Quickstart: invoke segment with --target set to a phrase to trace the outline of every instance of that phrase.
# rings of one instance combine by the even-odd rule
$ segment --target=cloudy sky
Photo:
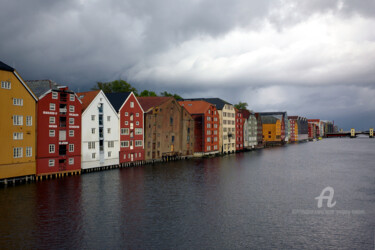
[[[50,79],[69,86],[76,91],[88,90],[98,81],[126,80],[140,90],[148,89],[160,92],[165,90],[178,93],[184,97],[220,97],[232,103],[243,101],[249,103],[249,108],[258,111],[287,110],[289,114],[332,120],[342,128],[368,129],[375,126],[375,6],[374,0],[218,0],[76,0],[55,1],[43,0],[0,0],[1,11],[0,20],[0,60],[16,68],[25,80]]]

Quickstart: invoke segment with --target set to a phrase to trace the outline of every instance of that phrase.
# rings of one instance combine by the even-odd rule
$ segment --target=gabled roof
[[[263,124],[275,124],[279,119],[275,117],[271,116],[262,116],[261,119]]]
[[[243,118],[248,119],[250,117],[251,113],[249,110],[245,109],[238,110],[240,111],[238,112],[242,113],[243,117]]]
[[[26,83],[36,96],[39,98],[48,91],[51,90],[59,90],[60,85],[59,85],[55,82],[51,80],[29,80],[24,82],[26,82]]]
[[[142,108],[146,114],[148,112],[153,108],[159,106],[168,101],[175,98],[171,97],[137,97],[138,101],[142,107]]]
[[[14,72],[15,70],[15,69],[6,64],[1,61],[0,62],[0,70],[8,71],[10,72]]]
[[[116,112],[120,112],[119,111],[126,100],[132,92],[122,92],[120,93],[105,93],[105,94],[107,98],[110,102],[116,111]]]
[[[179,104],[185,108],[190,114],[202,114],[206,112],[210,107],[212,104],[202,100],[196,100],[192,101],[179,101]]]
[[[78,98],[81,100],[82,104],[82,112],[87,108],[94,99],[100,92],[100,90],[93,90],[95,91],[91,91],[85,92],[77,93]]]
[[[203,100],[210,103],[215,105],[218,110],[222,110],[225,105],[225,104],[232,105],[232,104],[223,100],[219,98],[193,98],[191,99],[184,99],[185,101],[188,100]]]

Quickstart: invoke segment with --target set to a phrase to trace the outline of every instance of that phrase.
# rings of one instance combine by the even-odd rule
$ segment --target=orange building
[[[36,161],[35,157],[36,153],[36,104],[37,98],[25,83],[15,69],[1,62],[0,63],[0,78],[1,82],[0,95],[0,106],[1,104],[0,115],[1,119],[0,124],[0,136],[1,140],[0,161],[0,181],[6,183],[10,179],[16,180],[34,178],[36,171]]]
[[[263,132],[263,142],[267,144],[280,143],[281,143],[281,121],[275,117],[271,116],[262,116]]]

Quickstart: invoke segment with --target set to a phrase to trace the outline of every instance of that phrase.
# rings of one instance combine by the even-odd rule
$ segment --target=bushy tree
[[[94,85],[93,90],[101,90],[106,93],[125,92],[134,92],[135,95],[138,95],[138,92],[136,88],[135,88],[130,84],[125,81],[120,79],[121,80],[117,80],[110,82],[97,82],[95,86]]]
[[[239,103],[234,105],[237,109],[241,110],[242,109],[247,109],[248,105],[246,102],[242,102],[240,101]]]

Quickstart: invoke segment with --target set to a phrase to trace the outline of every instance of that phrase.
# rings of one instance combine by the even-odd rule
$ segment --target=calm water
[[[144,249],[324,249],[375,249],[375,139],[358,138],[354,139],[330,139],[215,158],[176,162],[160,165],[106,171],[0,189],[0,248],[37,248]],[[333,208],[318,208],[316,198],[327,185],[333,187],[336,204]],[[334,211],[336,214],[310,214],[324,210]],[[351,214],[338,214],[346,211]]]

